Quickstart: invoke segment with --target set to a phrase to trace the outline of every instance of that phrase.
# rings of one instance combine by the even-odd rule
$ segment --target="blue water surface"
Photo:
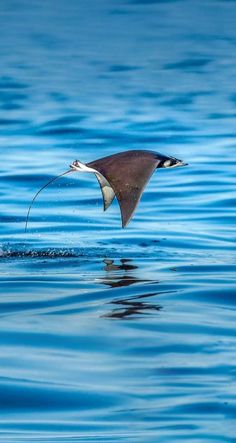
[[[236,443],[236,183],[235,179],[236,161],[235,119],[236,115],[236,1],[230,0],[58,0],[1,0],[0,9],[0,288],[0,441],[5,442],[48,442],[213,443]],[[62,178],[42,193],[32,209],[28,232],[23,231],[28,206],[35,192],[52,177],[65,171],[75,158],[85,162],[127,149],[151,149],[180,158],[189,163],[188,167],[156,171],[148,185],[134,218],[126,229],[122,229],[117,201],[103,214],[100,190],[94,176],[77,174]]]

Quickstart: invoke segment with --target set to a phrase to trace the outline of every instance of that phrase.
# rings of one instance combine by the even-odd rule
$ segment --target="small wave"
[[[48,258],[73,257],[77,257],[80,255],[84,255],[73,249],[61,249],[57,248],[53,249],[49,248],[45,249],[32,249],[24,250],[24,248],[20,249],[4,248],[0,250],[0,258],[43,258],[47,257]]]
[[[116,256],[117,252],[112,250],[112,248],[94,247],[84,248],[86,247],[74,248],[55,248],[51,247],[45,248],[29,248],[22,244],[22,245],[11,247],[13,246],[4,246],[0,247],[0,259],[23,258],[41,259],[42,258],[54,259],[63,258],[84,258],[91,259],[89,258],[98,259],[106,259],[106,257],[111,257]]]

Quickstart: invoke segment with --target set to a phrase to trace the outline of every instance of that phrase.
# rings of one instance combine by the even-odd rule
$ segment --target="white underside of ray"
[[[109,207],[113,200],[115,196],[115,194],[109,183],[101,173],[95,172],[95,174],[100,184],[104,202],[104,212]]]
[[[71,164],[72,169],[77,170],[75,171],[81,172],[94,173],[100,185],[103,197],[104,205],[104,212],[109,207],[113,200],[115,196],[115,194],[112,188],[109,183],[103,175],[98,171],[92,168],[91,168],[80,162],[78,162],[79,167],[72,165]]]

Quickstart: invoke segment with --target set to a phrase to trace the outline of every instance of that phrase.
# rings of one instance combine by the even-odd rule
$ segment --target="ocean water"
[[[5,442],[88,442],[173,443],[177,442],[228,443],[236,442],[236,183],[235,179],[236,161],[235,119],[236,115],[236,2],[232,0],[56,0],[1,0],[0,11],[0,349],[0,441]],[[84,162],[129,149],[151,149],[188,161],[189,167],[157,171],[150,180],[134,218],[126,229],[121,229],[119,208],[116,202],[103,214],[100,191],[95,178],[89,175],[76,174],[60,179],[41,193],[32,210],[28,232],[23,231],[28,206],[35,192],[52,177],[65,171],[70,163],[77,158]]]

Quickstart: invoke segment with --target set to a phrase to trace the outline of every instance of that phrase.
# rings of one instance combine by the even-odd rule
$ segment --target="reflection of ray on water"
[[[104,278],[100,279],[100,282],[112,288],[128,286],[138,283],[144,282],[149,280],[141,279],[137,277],[132,275],[132,271],[138,269],[138,266],[131,264],[132,260],[130,259],[120,259],[120,264],[115,264],[114,259],[104,259],[105,266],[104,269],[107,273],[107,274]]]
[[[150,293],[146,294],[140,295],[136,297],[132,297],[125,299],[120,299],[110,302],[110,304],[117,305],[120,307],[115,308],[111,311],[102,317],[122,319],[127,318],[133,316],[142,315],[149,314],[154,311],[160,311],[162,308],[162,306],[158,304],[148,303],[139,300],[143,298],[147,298],[152,297],[157,295],[157,293]]]
[[[104,270],[108,273],[108,277],[100,280],[101,283],[107,285],[111,288],[115,288],[129,286],[134,284],[143,283],[147,283],[151,281],[147,279],[142,279],[136,276],[132,276],[132,271],[138,269],[138,265],[133,265],[131,259],[120,259],[120,264],[115,264],[114,260],[108,259],[104,260],[105,265]],[[125,318],[150,313],[150,311],[159,311],[162,307],[158,304],[153,304],[146,302],[140,300],[144,298],[148,298],[157,295],[156,291],[155,293],[150,293],[134,296],[127,298],[114,300],[108,303],[110,304],[118,306],[111,311],[103,315],[102,317],[122,319]],[[121,273],[118,271],[122,271]]]
[[[114,277],[112,280],[110,279],[105,280],[107,279],[102,280],[102,283],[109,286],[109,287],[114,288],[121,287],[130,286],[136,283],[139,283],[140,281],[138,278],[130,276],[131,275],[126,275],[121,279],[118,277]]]
[[[138,268],[138,266],[129,263],[133,261],[130,259],[120,259],[120,264],[116,265],[115,263],[114,265],[114,260],[108,259],[104,259],[104,263],[107,265],[104,268],[104,270],[108,271],[117,270],[123,270],[127,271],[128,270],[133,270]]]

